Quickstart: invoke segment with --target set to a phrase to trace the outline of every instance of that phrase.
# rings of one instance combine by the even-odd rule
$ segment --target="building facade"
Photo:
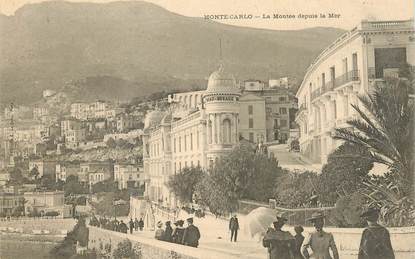
[[[117,164],[114,164],[114,180],[118,185],[118,189],[137,188],[144,184],[144,172],[143,168],[138,166],[134,164],[119,163],[115,163]]]
[[[360,105],[357,96],[369,93],[377,81],[389,76],[397,76],[400,69],[407,64],[415,66],[415,47],[414,24],[413,20],[406,21],[363,21],[356,27],[341,36],[323,51],[309,67],[306,72],[304,79],[296,95],[299,103],[299,110],[296,116],[296,121],[300,128],[300,149],[303,154],[317,163],[325,163],[329,154],[342,143],[331,138],[335,128],[348,127],[347,121],[358,117],[351,105]]]
[[[240,90],[233,75],[226,73],[222,66],[218,70],[212,73],[209,78],[207,89],[203,91],[177,94],[169,97],[171,107],[170,111],[165,113],[158,111],[148,114],[145,123],[145,131],[143,137],[144,155],[144,172],[149,181],[146,185],[146,193],[153,202],[157,202],[169,207],[177,207],[177,202],[174,196],[167,187],[169,177],[180,171],[183,167],[199,166],[203,168],[210,168],[218,158],[229,153],[239,142],[239,106]]]
[[[25,206],[25,210],[26,216],[35,213],[33,212],[39,213],[42,215],[47,214],[45,213],[54,211],[59,213],[59,217],[72,217],[72,206],[64,204],[64,191],[46,191],[44,192],[25,192],[23,196],[26,203]]]

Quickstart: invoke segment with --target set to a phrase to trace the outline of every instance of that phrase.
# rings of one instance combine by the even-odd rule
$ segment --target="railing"
[[[337,77],[332,81],[327,82],[324,84],[319,88],[315,90],[311,93],[311,100],[313,100],[318,97],[326,93],[346,84],[347,83],[360,80],[359,70],[352,70],[342,75]]]

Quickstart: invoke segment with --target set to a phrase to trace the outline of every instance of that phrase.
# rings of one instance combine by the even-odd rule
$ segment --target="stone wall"
[[[123,240],[128,239],[132,242],[133,247],[139,248],[141,252],[142,258],[149,259],[193,259],[200,258],[207,259],[226,258],[232,259],[237,257],[230,255],[216,252],[201,248],[196,248],[170,243],[156,240],[148,237],[136,235],[132,235],[111,231],[95,227],[89,227],[90,231],[90,239],[88,247],[90,249],[94,249],[98,252],[105,250],[106,245],[111,244],[111,255],[117,247],[118,243],[122,242]]]

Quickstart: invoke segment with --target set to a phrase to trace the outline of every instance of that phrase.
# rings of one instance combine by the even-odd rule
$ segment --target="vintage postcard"
[[[415,47],[414,2],[410,0],[209,0],[55,0],[0,0],[0,259],[118,258],[123,259],[197,259],[237,258],[246,259],[415,259],[415,154]]]

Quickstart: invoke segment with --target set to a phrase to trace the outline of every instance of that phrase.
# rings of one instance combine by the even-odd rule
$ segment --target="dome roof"
[[[144,122],[144,129],[148,129],[160,125],[160,123],[165,115],[165,113],[161,111],[156,110],[149,112],[146,116]]]
[[[223,66],[221,65],[220,65],[219,69],[211,74],[208,81],[208,84],[206,92],[208,94],[220,93],[231,94],[239,94],[239,89],[236,83],[236,81],[233,75],[225,71]]]

